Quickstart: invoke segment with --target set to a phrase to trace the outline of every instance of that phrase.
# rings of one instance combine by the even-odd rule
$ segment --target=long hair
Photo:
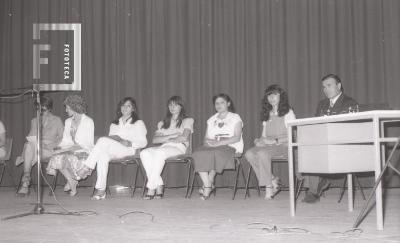
[[[165,117],[163,120],[163,124],[162,128],[167,129],[169,128],[171,124],[172,114],[169,109],[169,105],[171,104],[175,104],[180,106],[181,108],[181,110],[178,116],[177,121],[176,127],[180,127],[182,123],[183,119],[184,119],[187,117],[184,105],[184,103],[183,99],[179,96],[173,96],[167,100],[167,112]]]
[[[216,99],[220,98],[224,99],[227,103],[229,103],[228,107],[228,111],[233,112],[235,112],[235,108],[233,102],[229,96],[229,95],[222,93],[216,95],[212,97],[213,103],[215,107],[215,105]]]
[[[119,120],[121,117],[122,115],[121,108],[128,100],[131,104],[133,109],[131,115],[131,122],[129,123],[134,124],[138,119],[139,121],[138,111],[137,107],[136,102],[133,97],[124,97],[118,104],[116,114],[116,119],[111,123],[119,125]]]
[[[270,111],[272,110],[272,106],[269,102],[267,97],[271,94],[280,94],[280,98],[278,108],[278,116],[281,117],[285,115],[289,112],[290,108],[288,96],[286,91],[276,84],[275,84],[268,86],[264,93],[264,96],[262,100],[261,121],[268,121],[270,117]]]

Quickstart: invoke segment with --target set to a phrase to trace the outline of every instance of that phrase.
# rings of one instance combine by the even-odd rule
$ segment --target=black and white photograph
[[[0,243],[95,242],[295,242],[378,242],[389,243],[400,242],[400,0],[0,0]]]

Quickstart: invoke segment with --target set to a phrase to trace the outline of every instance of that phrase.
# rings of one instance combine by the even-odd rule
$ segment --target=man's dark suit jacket
[[[319,102],[317,108],[315,116],[321,116],[331,114],[329,115],[344,113],[348,113],[349,111],[349,107],[354,107],[359,104],[352,98],[342,93],[337,100],[333,107],[330,107],[330,101],[327,97]]]

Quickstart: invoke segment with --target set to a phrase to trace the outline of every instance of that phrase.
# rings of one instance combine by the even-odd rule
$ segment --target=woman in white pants
[[[141,151],[140,156],[144,169],[145,169],[148,181],[146,187],[148,189],[144,199],[149,200],[154,198],[160,200],[163,196],[163,181],[161,177],[161,174],[165,164],[165,160],[170,157],[185,154],[186,150],[189,145],[189,136],[193,131],[193,126],[194,120],[186,116],[182,98],[178,96],[172,96],[167,103],[168,109],[166,117],[158,123],[157,130],[154,135],[153,140],[153,144],[162,144],[157,147],[151,147]]]
[[[110,126],[109,136],[99,138],[95,146],[86,160],[81,163],[73,164],[69,169],[74,176],[78,180],[86,178],[97,165],[97,179],[95,189],[96,189],[91,199],[98,200],[105,199],[106,195],[106,186],[109,161],[113,159],[123,158],[124,157],[134,155],[137,149],[144,148],[147,144],[146,136],[147,132],[144,122],[138,118],[136,102],[132,97],[126,97],[119,102],[117,110],[117,118]]]

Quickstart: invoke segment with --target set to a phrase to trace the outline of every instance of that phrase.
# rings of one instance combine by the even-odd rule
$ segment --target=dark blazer
[[[359,104],[352,98],[342,93],[337,100],[333,107],[330,107],[330,101],[327,97],[319,102],[316,111],[315,116],[321,116],[330,114],[331,115],[333,114],[348,113],[349,109],[349,107],[354,107]]]

